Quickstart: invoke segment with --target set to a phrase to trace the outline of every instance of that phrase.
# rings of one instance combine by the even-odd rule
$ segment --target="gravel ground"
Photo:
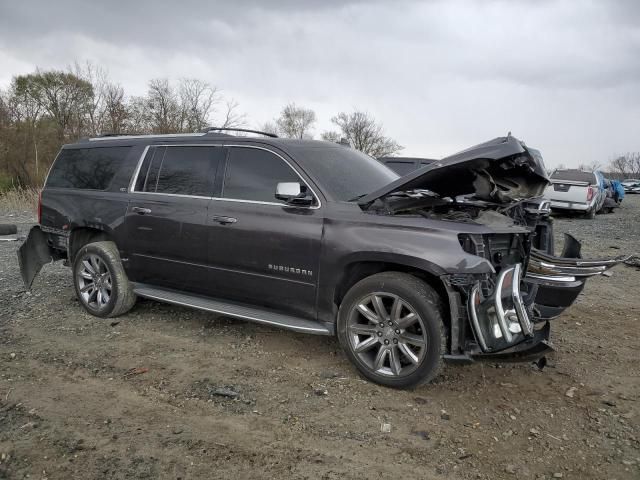
[[[528,364],[449,367],[435,383],[412,391],[393,391],[363,381],[348,363],[334,339],[302,335],[148,301],[140,301],[131,313],[118,319],[103,320],[86,315],[74,297],[69,270],[58,263],[46,266],[29,294],[22,288],[15,256],[16,243],[0,241],[0,478],[99,479],[146,478],[355,478],[502,479],[625,479],[640,478],[640,383],[638,317],[640,310],[639,269],[619,265],[611,278],[592,278],[574,308],[553,322],[553,341],[557,349],[542,372]],[[616,213],[589,220],[562,217],[556,220],[556,233],[570,232],[583,241],[585,257],[640,253],[640,196],[630,196]],[[22,235],[34,221],[31,214],[0,214],[0,223],[18,223]]]

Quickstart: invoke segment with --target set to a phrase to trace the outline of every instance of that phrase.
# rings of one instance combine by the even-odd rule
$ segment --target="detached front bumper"
[[[42,230],[40,226],[35,226],[31,228],[26,239],[18,250],[18,259],[23,280],[26,290],[30,289],[33,282],[43,265],[64,258],[59,251],[51,247],[47,240],[47,236]]]
[[[581,258],[581,243],[566,233],[562,256],[556,257],[534,249],[531,253],[526,276],[521,265],[517,264],[501,270],[492,289],[479,281],[470,290],[467,303],[468,315],[474,336],[484,358],[526,358],[530,355],[541,356],[552,348],[548,341],[549,320],[558,316],[575,302],[582,291],[588,278],[606,273],[612,267],[627,260],[630,256],[623,256],[611,259],[586,260]],[[475,358],[478,354],[471,353]]]
[[[532,250],[527,274],[524,280],[528,285],[529,290],[535,292],[534,309],[534,321],[541,321],[555,318],[574,303],[583,289],[588,278],[604,274],[613,267],[629,259],[629,255],[608,259],[582,259],[580,242],[570,235],[565,233],[564,247],[561,256],[555,257],[538,250]]]

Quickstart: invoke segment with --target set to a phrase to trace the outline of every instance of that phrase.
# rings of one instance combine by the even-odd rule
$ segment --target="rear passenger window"
[[[131,147],[97,147],[95,148],[73,149],[62,150],[58,156],[48,176],[46,186],[52,188],[65,188],[99,190],[107,190],[114,176],[122,166]]]
[[[219,147],[197,146],[170,146],[166,147],[150,147],[140,169],[134,190],[143,192],[169,194],[197,196],[211,196],[216,170],[224,158],[224,149]]]
[[[268,151],[254,148],[232,147],[230,151],[229,161],[226,171],[223,194],[224,198],[278,203],[275,197],[276,185],[281,182],[303,182],[289,165],[280,158]]]

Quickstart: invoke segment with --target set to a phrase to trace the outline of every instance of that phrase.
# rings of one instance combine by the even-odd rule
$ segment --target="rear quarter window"
[[[97,147],[82,149],[65,149],[60,152],[49,174],[46,185],[50,188],[61,188],[95,190],[107,190],[113,178],[122,166],[131,147]]]

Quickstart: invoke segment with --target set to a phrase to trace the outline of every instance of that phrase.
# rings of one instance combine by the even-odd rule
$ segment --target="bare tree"
[[[16,77],[16,81],[23,83],[27,92],[55,122],[60,140],[67,138],[78,138],[81,134],[84,124],[85,113],[89,110],[93,93],[93,88],[91,84],[72,73],[59,71],[38,71],[34,74]]]
[[[636,177],[640,176],[640,152],[629,152],[623,155],[620,155],[611,160],[609,166],[612,172],[618,174],[621,178]]]
[[[274,134],[278,135],[278,129],[276,124],[272,121],[267,121],[260,126],[259,125],[258,130],[268,133]]]
[[[184,132],[195,132],[200,131],[208,125],[210,116],[214,105],[218,100],[217,89],[206,82],[196,79],[181,79],[179,85],[178,89],[180,108],[180,130]]]
[[[92,86],[92,91],[87,103],[85,111],[78,111],[76,115],[86,117],[79,120],[86,131],[85,133],[91,135],[97,135],[105,131],[105,98],[108,85],[108,75],[104,69],[88,61],[83,64],[76,62],[72,68],[68,68],[70,73],[83,80]]]
[[[600,169],[602,165],[601,164],[601,163],[597,161],[593,161],[589,163],[583,163],[579,164],[578,169],[581,170],[585,171],[594,172]]]
[[[246,125],[246,114],[242,113],[238,111],[239,105],[235,100],[231,99],[226,101],[225,102],[225,109],[220,122],[220,127],[225,128],[240,128]]]
[[[152,132],[152,122],[150,117],[150,113],[148,109],[148,102],[146,97],[135,96],[128,99],[126,104],[127,114],[125,125],[125,131],[128,133],[135,133],[146,134]]]
[[[173,133],[198,131],[211,124],[223,127],[240,127],[246,125],[246,115],[240,111],[237,100],[223,98],[216,87],[204,81],[196,79],[184,79],[173,85],[167,78],[150,80],[146,95],[129,98],[121,85],[110,82],[106,71],[88,62],[74,64],[65,71],[45,71],[37,70],[33,73],[14,77],[10,87],[5,91],[0,90],[0,175],[10,177],[16,184],[37,185],[43,178],[48,166],[63,143],[75,140],[81,136],[102,133]]]
[[[326,131],[321,134],[321,138],[326,141],[337,143],[341,141],[342,139],[340,133],[333,131]]]
[[[148,111],[149,125],[151,132],[159,134],[168,133],[177,133],[181,131],[181,110],[177,94],[166,78],[161,79],[154,79],[149,82],[149,87],[146,102]]]
[[[326,139],[343,138],[350,142],[353,147],[363,152],[376,158],[392,155],[403,149],[395,140],[384,135],[382,125],[377,123],[367,112],[355,111],[351,113],[342,112],[330,120],[339,128],[339,132],[325,132],[322,137]]]
[[[129,112],[125,103],[124,89],[119,85],[108,83],[104,89],[104,119],[103,123],[105,131],[116,134],[123,133],[125,130]]]
[[[316,116],[314,111],[303,107],[299,107],[294,103],[290,103],[284,107],[276,121],[279,134],[285,137],[302,139],[303,138],[312,138],[311,131],[316,121]]]

